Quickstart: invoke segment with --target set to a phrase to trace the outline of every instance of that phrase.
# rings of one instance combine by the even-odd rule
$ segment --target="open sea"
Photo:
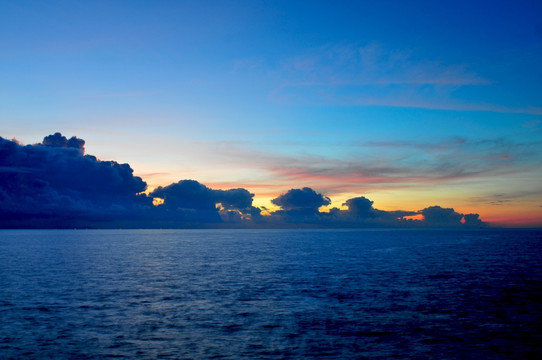
[[[317,359],[542,359],[542,230],[480,230],[474,231],[434,230],[1,230],[0,235],[0,359]]]

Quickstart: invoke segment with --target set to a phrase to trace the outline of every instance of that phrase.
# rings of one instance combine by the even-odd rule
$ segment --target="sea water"
[[[116,358],[149,359],[391,359],[539,359],[542,353],[542,231],[490,230],[468,231],[429,230],[52,230],[46,231],[0,230],[0,359],[99,359]]]

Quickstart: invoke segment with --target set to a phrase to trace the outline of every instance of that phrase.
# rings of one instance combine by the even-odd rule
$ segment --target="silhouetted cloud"
[[[413,226],[415,223],[404,218],[408,216],[416,215],[418,212],[400,210],[392,211],[385,211],[377,209],[373,207],[374,202],[364,196],[349,199],[342,205],[347,207],[346,211],[335,208],[330,211],[333,221],[345,226],[354,227],[406,227]]]
[[[254,195],[247,190],[242,188],[235,188],[237,189],[223,190],[214,190],[218,201],[221,207],[220,212],[224,221],[225,220],[231,222],[238,222],[244,220],[249,220],[256,221],[260,219],[262,210],[252,205]]]
[[[309,215],[316,214],[319,208],[330,204],[331,200],[327,197],[321,194],[317,193],[312,189],[305,187],[301,189],[292,189],[270,201],[274,204],[280,207],[288,213],[300,215]]]
[[[443,208],[439,206],[432,206],[419,211],[424,217],[424,222],[429,225],[436,226],[460,226],[463,218],[463,214],[457,213],[454,209],[450,208]]]
[[[58,132],[54,134],[46,136],[42,141],[42,145],[55,147],[68,148],[73,148],[81,150],[82,153],[84,153],[84,149],[85,141],[74,136],[69,139],[69,140],[60,133]]]
[[[247,189],[237,188],[239,189],[223,190],[215,190],[218,194],[218,198],[223,207],[227,209],[246,209],[251,207],[254,194],[251,194]]]
[[[460,214],[453,209],[434,206],[418,211],[385,211],[374,208],[372,200],[362,196],[345,200],[346,209],[333,208],[327,211],[320,211],[321,207],[332,204],[330,198],[308,187],[292,189],[271,200],[280,209],[263,216],[260,208],[252,206],[254,195],[242,187],[228,190],[212,189],[194,180],[184,180],[156,189],[147,195],[143,192],[147,185],[140,177],[134,176],[132,168],[127,164],[120,164],[114,161],[102,161],[93,156],[84,154],[84,141],[74,136],[69,139],[58,133],[44,137],[43,143],[25,146],[15,140],[0,139],[0,227],[168,227],[215,227],[219,226],[266,227],[302,226],[337,227],[416,227],[424,226],[469,227],[485,226],[477,214]],[[424,220],[412,220],[409,216],[423,214]],[[161,205],[153,206],[155,197],[164,200]]]
[[[283,222],[326,227],[481,227],[487,225],[479,219],[479,214],[471,214],[465,215],[458,213],[453,209],[436,206],[426,208],[419,211],[406,211],[402,210],[388,211],[380,210],[373,207],[374,202],[363,196],[349,199],[343,204],[347,209],[332,208],[328,211],[320,212],[318,207],[331,204],[325,195],[320,194],[309,188],[292,189],[271,201],[276,205],[281,206],[282,209],[274,212],[266,219],[269,223],[279,225]],[[421,214],[425,217],[421,220],[409,218]]]
[[[63,227],[79,220],[101,220],[113,216],[130,216],[137,207],[146,205],[149,199],[137,194],[145,190],[146,184],[142,179],[133,175],[133,171],[128,164],[119,164],[113,161],[101,161],[90,155],[83,155],[83,140],[73,137],[69,140],[58,133],[45,138],[41,144],[22,146],[15,142],[0,138],[0,212],[2,216],[0,223],[3,227],[31,222],[37,225]]]
[[[356,217],[365,218],[373,218],[376,216],[373,207],[374,202],[364,197],[359,197],[355,198],[349,199],[342,205],[348,206],[348,213]]]
[[[464,217],[464,225],[466,226],[475,227],[479,227],[484,225],[483,221],[479,218],[479,214],[465,214]]]
[[[252,206],[253,195],[245,189],[217,190],[213,190],[194,180],[183,180],[165,187],[159,187],[149,194],[149,196],[163,199],[164,203],[159,206],[160,210],[165,210],[168,217],[175,217],[183,221],[216,222],[221,222],[220,210],[230,220],[236,219],[235,214],[241,219],[247,215],[257,216],[260,211]]]
[[[164,203],[163,206],[170,209],[191,209],[204,210],[215,209],[215,202],[212,190],[194,180],[182,180],[177,183],[171,184],[165,187],[159,187],[149,194],[152,197],[156,197],[164,199]]]

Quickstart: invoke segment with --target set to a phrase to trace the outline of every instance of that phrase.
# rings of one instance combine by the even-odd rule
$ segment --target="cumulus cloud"
[[[374,208],[373,201],[363,196],[351,198],[344,203],[345,209],[332,208],[328,211],[320,211],[321,207],[332,204],[330,198],[308,187],[292,189],[271,200],[280,209],[264,216],[259,208],[253,206],[254,194],[243,188],[225,190],[209,188],[195,180],[184,180],[156,189],[147,195],[143,193],[147,185],[139,176],[134,176],[132,168],[127,164],[120,164],[114,161],[102,161],[93,156],[84,154],[84,141],[74,136],[69,139],[58,132],[45,138],[41,143],[26,146],[16,141],[0,138],[0,227],[172,227],[205,227],[228,226],[257,227],[309,226],[334,227],[407,227],[418,226],[477,227],[485,225],[477,214],[460,214],[453,209],[432,206],[419,211],[385,211]],[[407,217],[419,214],[423,215],[423,220],[414,220]],[[156,206],[152,205],[155,198],[163,199],[163,204]]]
[[[227,219],[232,221],[237,218],[242,219],[245,215],[257,216],[259,210],[252,206],[253,195],[245,189],[217,190],[211,189],[204,185],[194,180],[183,180],[165,187],[159,187],[149,194],[150,197],[156,197],[164,200],[161,210],[165,210],[169,217],[173,216],[186,221],[215,222],[220,222],[222,218],[220,212],[222,210]]]
[[[358,197],[356,198],[348,199],[343,205],[348,207],[348,213],[356,217],[365,218],[371,218],[375,217],[375,212],[373,208],[373,204],[374,202],[364,197]]]
[[[436,226],[460,226],[463,218],[463,214],[457,212],[452,208],[443,208],[439,206],[432,206],[424,209],[418,212],[424,216],[424,222],[429,225]]]
[[[92,156],[82,154],[84,141],[73,136],[70,140],[58,133],[46,137],[41,144],[23,146],[13,141],[0,138],[0,198],[0,211],[2,215],[1,226],[15,225],[19,222],[26,223],[31,220],[38,225],[59,227],[70,226],[64,220],[70,222],[81,219],[86,220],[106,218],[113,214],[128,213],[140,206],[146,204],[146,199],[138,194],[146,189],[146,183],[140,178],[133,175],[133,171],[128,164],[120,164],[113,161],[101,161]]]
[[[58,132],[54,134],[46,136],[43,140],[41,144],[46,146],[66,148],[72,148],[79,149],[84,154],[84,149],[85,141],[74,136],[69,139],[69,140],[60,133]]]
[[[282,222],[325,227],[412,227],[479,227],[487,225],[475,214],[464,215],[450,208],[443,208],[439,206],[432,206],[419,211],[406,211],[402,210],[386,211],[374,208],[373,201],[363,196],[348,199],[343,205],[346,209],[333,208],[328,211],[319,211],[319,207],[330,204],[329,198],[309,188],[292,189],[271,201],[282,209],[271,213],[266,221],[276,225]],[[409,218],[420,213],[424,216],[423,220]]]
[[[479,214],[465,214],[463,218],[464,218],[464,224],[465,226],[476,227],[484,226],[484,222],[480,219]]]
[[[159,187],[149,194],[152,197],[156,197],[164,199],[164,207],[172,209],[183,209],[206,210],[215,209],[215,205],[213,191],[202,184],[194,180],[182,180],[177,183],[171,184],[165,187]]]
[[[25,146],[17,142],[0,138],[0,227],[65,227],[82,226],[99,227],[103,226],[184,227],[202,223],[234,222],[256,220],[260,215],[260,209],[252,206],[253,194],[246,189],[214,190],[194,180],[184,180],[156,189],[148,196],[143,193],[147,185],[140,177],[134,176],[132,168],[127,164],[120,164],[114,161],[102,161],[91,155],[84,155],[84,140],[75,137],[67,138],[59,132],[45,137],[41,143]],[[151,202],[156,197],[164,199],[163,205],[156,207]]]
[[[247,190],[242,188],[236,188],[238,189],[222,190],[215,190],[216,196],[222,207],[228,210],[246,210],[251,208],[254,195]]]
[[[349,199],[342,205],[347,207],[346,211],[337,209],[332,214],[339,220],[337,221],[348,226],[359,227],[407,227],[419,225],[419,222],[415,222],[404,218],[417,214],[417,212],[400,210],[388,211],[380,210],[373,207],[374,202],[363,196]]]
[[[306,187],[299,189],[292,189],[276,198],[271,201],[274,205],[281,207],[285,212],[290,214],[305,215],[303,216],[317,214],[319,208],[330,204],[331,200],[327,197],[314,191],[313,189]]]

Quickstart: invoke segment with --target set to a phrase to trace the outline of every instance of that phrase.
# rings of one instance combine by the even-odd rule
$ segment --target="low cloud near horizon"
[[[68,139],[59,132],[45,137],[41,144],[23,145],[16,140],[0,139],[0,228],[178,228],[237,227],[247,228],[314,227],[478,227],[486,225],[477,214],[461,214],[450,208],[431,206],[418,211],[385,211],[374,208],[372,201],[362,196],[349,199],[342,205],[347,209],[332,208],[328,211],[320,211],[321,207],[331,205],[331,199],[308,187],[291,189],[271,201],[281,209],[262,215],[260,208],[253,206],[254,194],[243,188],[225,190],[209,188],[195,180],[181,180],[175,183],[157,188],[148,194],[144,193],[147,188],[146,182],[134,174],[129,164],[120,164],[114,161],[103,161],[85,153],[85,141],[74,136]]]

